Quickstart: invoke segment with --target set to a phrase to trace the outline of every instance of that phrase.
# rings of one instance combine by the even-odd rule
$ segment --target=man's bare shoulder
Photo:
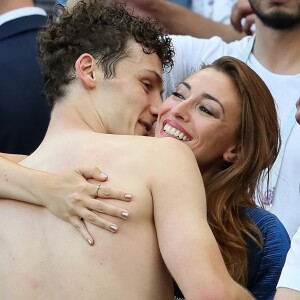
[[[146,137],[148,138],[142,137],[142,139],[138,138],[138,142],[149,151],[159,159],[161,159],[167,156],[185,155],[194,157],[194,156],[190,148],[185,144],[173,138],[166,138]]]
[[[177,140],[173,138],[147,138],[143,138],[143,139],[139,141],[140,145],[136,147],[140,150],[137,150],[140,156],[145,163],[145,167],[147,167],[150,173],[158,175],[158,173],[167,176],[168,173],[177,172],[177,171],[182,172],[193,169],[196,172],[200,172],[194,155],[191,149],[184,143]]]
[[[130,151],[131,154],[136,153],[143,154],[146,156],[150,156],[155,157],[160,160],[166,155],[171,156],[181,155],[194,156],[192,152],[188,146],[181,142],[173,138],[161,138],[151,137],[120,135],[108,135],[98,134],[97,138],[93,140],[95,146],[95,143],[101,144],[101,148],[117,148],[126,152],[126,149]]]

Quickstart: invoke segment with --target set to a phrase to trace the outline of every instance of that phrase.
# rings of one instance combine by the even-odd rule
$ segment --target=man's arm
[[[190,35],[195,37],[204,38],[209,38],[215,36],[220,36],[224,41],[229,42],[242,38],[245,35],[236,31],[232,26],[210,20],[186,8],[166,0],[126,0],[127,4],[134,9],[137,14],[146,15],[154,18],[161,22],[165,26],[166,30],[169,34]]]
[[[154,204],[154,217],[160,250],[166,265],[186,298],[190,300],[197,299],[253,299],[247,291],[234,282],[227,270],[216,241],[207,222],[206,201],[204,188],[200,172],[193,154],[187,146],[175,140],[163,139],[163,149],[156,148],[160,152],[158,156],[158,164],[151,180],[151,188]]]

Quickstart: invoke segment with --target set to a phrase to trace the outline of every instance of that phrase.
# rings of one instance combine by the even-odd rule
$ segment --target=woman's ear
[[[95,75],[97,66],[96,61],[93,56],[87,53],[83,53],[77,60],[75,64],[75,67],[76,75],[87,88],[94,88],[96,84]]]
[[[235,144],[237,145],[230,146],[227,151],[223,154],[223,158],[226,162],[233,163],[234,163],[239,159],[241,151],[241,146],[239,144]]]

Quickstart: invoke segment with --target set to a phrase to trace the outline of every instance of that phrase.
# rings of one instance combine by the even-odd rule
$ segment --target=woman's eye
[[[151,84],[148,82],[143,82],[144,86],[148,89],[151,89]]]
[[[199,106],[199,110],[209,115],[213,116],[215,115],[211,112],[212,111],[208,109],[204,106]]]
[[[172,95],[183,100],[185,100],[184,96],[176,91],[171,93],[173,94]]]

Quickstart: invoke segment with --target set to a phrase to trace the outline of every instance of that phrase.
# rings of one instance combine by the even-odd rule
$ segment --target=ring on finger
[[[98,198],[98,193],[101,185],[99,184],[97,184],[95,196],[95,199]]]

